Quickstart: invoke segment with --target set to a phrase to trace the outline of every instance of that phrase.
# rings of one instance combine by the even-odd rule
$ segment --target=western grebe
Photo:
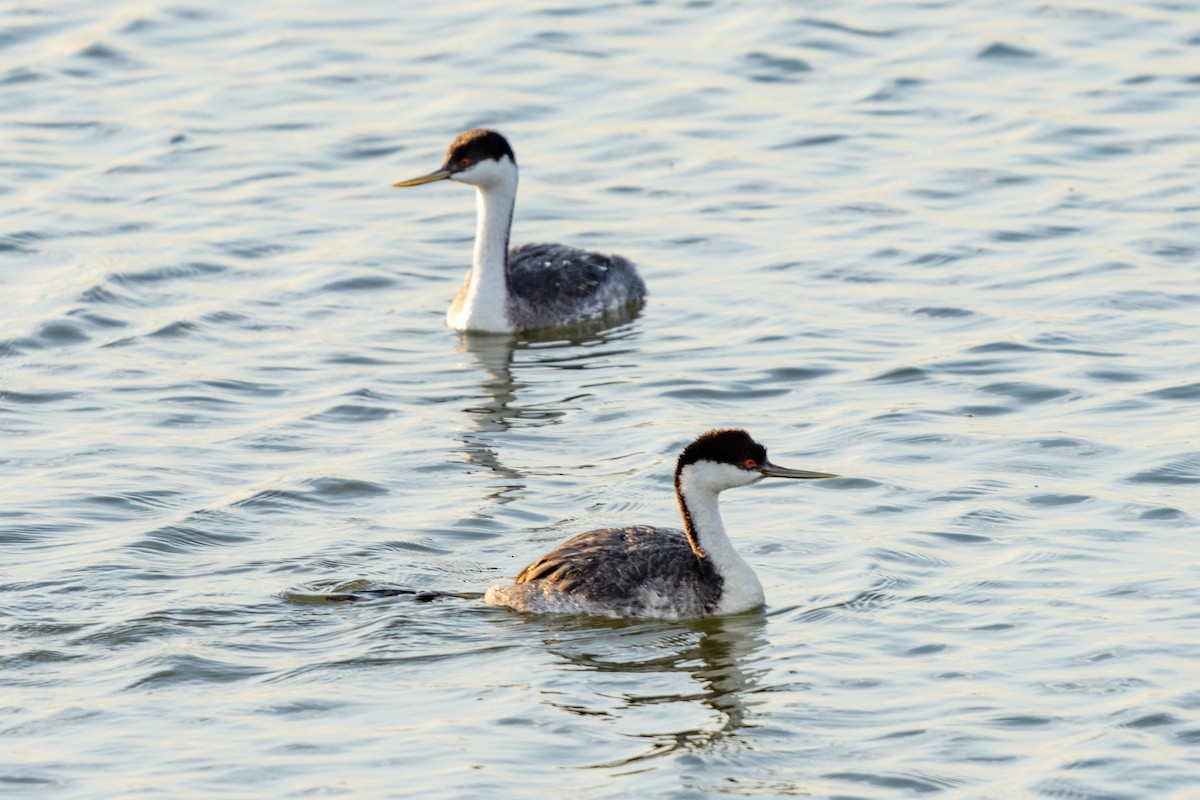
[[[522,570],[511,585],[495,585],[484,595],[484,603],[537,613],[562,613],[616,617],[685,619],[742,612],[760,607],[765,602],[762,587],[752,568],[733,550],[719,515],[718,496],[725,489],[752,484],[766,477],[815,479],[840,477],[833,474],[778,467],[767,460],[766,450],[742,429],[709,431],[684,448],[675,469],[675,488],[685,530],[638,526],[594,530],[572,538]]]
[[[558,244],[526,244],[508,248],[518,177],[515,155],[506,139],[495,131],[476,129],[461,133],[449,147],[444,165],[431,174],[393,184],[397,189],[447,179],[477,187],[477,226],[472,267],[446,314],[447,325],[457,330],[504,333],[556,327],[599,317],[643,302],[647,289],[630,262],[623,257],[589,252]]]

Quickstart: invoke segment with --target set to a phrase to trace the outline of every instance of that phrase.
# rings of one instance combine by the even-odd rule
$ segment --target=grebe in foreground
[[[449,147],[444,165],[432,174],[393,184],[397,189],[447,179],[474,185],[477,190],[477,227],[472,266],[463,285],[447,311],[447,324],[456,330],[504,333],[557,327],[596,318],[643,302],[647,289],[630,262],[619,256],[589,252],[557,244],[526,244],[508,248],[519,173],[513,152],[507,140],[495,131],[476,129],[461,133]]]
[[[750,566],[736,553],[724,530],[718,507],[718,494],[725,489],[753,484],[765,477],[814,479],[840,477],[833,474],[783,468],[768,462],[765,448],[740,429],[709,431],[687,446],[679,457],[675,473],[676,496],[683,516],[684,530],[638,526],[595,530],[576,536],[525,568],[511,585],[496,585],[486,592],[483,602],[524,612],[581,614],[614,617],[684,619],[742,612],[760,607],[764,601],[762,586]]]

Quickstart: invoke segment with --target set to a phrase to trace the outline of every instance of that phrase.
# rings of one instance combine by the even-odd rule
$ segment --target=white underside
[[[485,604],[515,609],[524,613],[563,614],[585,616],[601,616],[619,619],[639,618],[675,620],[684,619],[674,598],[649,590],[644,590],[624,604],[597,604],[575,595],[564,593],[543,582],[536,582],[532,584],[498,584],[489,588],[482,599]]]

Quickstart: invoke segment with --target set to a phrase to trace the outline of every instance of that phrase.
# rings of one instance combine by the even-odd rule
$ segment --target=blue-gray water
[[[92,3],[6,4],[0,17],[0,787],[3,797],[917,797],[1183,798],[1200,796],[1200,188],[1200,12],[1193,3],[477,3]],[[746,425],[781,464],[844,473],[844,480],[750,487],[725,495],[726,525],[767,588],[767,613],[688,625],[526,618],[478,604],[478,594],[574,532],[617,523],[677,524],[670,475],[677,450],[706,427]],[[509,135],[523,169],[514,240],[557,241],[625,254],[639,264],[652,298],[636,320],[577,339],[467,339],[444,328],[443,315],[468,262],[475,211],[470,189],[446,183],[399,191],[388,184],[435,168],[456,132],[484,124]],[[336,586],[402,586],[455,594],[433,602],[319,603]]]

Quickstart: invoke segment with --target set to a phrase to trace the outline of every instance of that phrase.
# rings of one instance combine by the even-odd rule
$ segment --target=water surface
[[[0,641],[5,797],[658,796],[1184,798],[1200,793],[1200,576],[1195,495],[1200,479],[1200,191],[1200,13],[1186,4],[616,4],[311,3],[25,4],[0,10]],[[477,595],[559,541],[588,528],[627,523],[677,524],[670,476],[677,451],[705,428],[745,425],[782,464],[841,473],[844,480],[755,486],[725,496],[726,523],[768,592],[766,613],[686,625],[524,617],[480,605]],[[534,337],[461,337],[441,320],[469,259],[474,209],[469,189],[446,183],[396,192],[388,184],[436,167],[455,133],[482,124],[508,134],[523,168],[514,240],[550,240],[621,253],[638,263],[652,295],[642,314],[610,329]],[[331,590],[393,586],[446,593],[351,604],[320,602]]]

